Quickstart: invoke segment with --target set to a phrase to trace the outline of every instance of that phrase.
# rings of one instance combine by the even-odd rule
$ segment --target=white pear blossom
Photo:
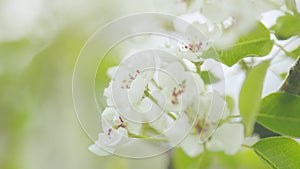
[[[206,97],[201,107],[200,106],[200,111],[205,111],[207,116],[200,116],[204,114],[201,114],[197,119],[191,132],[183,141],[180,146],[189,156],[194,157],[200,154],[204,151],[204,143],[206,146],[207,150],[214,151],[223,151],[227,154],[233,154],[237,152],[241,146],[244,140],[244,127],[242,123],[236,122],[226,121],[229,114],[225,102],[222,98],[218,93],[213,93]]]
[[[217,47],[224,48],[233,43],[237,41],[240,36],[252,30],[256,26],[257,20],[261,17],[261,13],[279,8],[280,4],[277,3],[271,0],[263,0],[259,1],[251,0],[230,0],[226,1],[222,0],[211,0],[207,1],[203,1],[199,12],[207,18],[206,26],[210,33],[208,34],[214,34],[210,38]],[[215,35],[216,31],[218,36]],[[233,5],[227,5],[231,3]]]
[[[196,38],[191,40],[187,43],[183,42],[178,42],[178,44],[177,56],[184,58],[193,62],[198,62],[203,61],[203,60],[202,56],[205,51],[209,49],[210,45],[210,43],[209,41],[198,38]]]
[[[153,103],[150,99],[145,97],[144,94],[147,89],[149,83],[152,78],[155,71],[155,58],[151,52],[143,52],[134,55],[127,58],[122,62],[120,66],[112,68],[116,70],[112,70],[113,78],[109,85],[109,87],[105,89],[104,94],[107,98],[107,102],[108,106],[115,106],[120,112],[124,117],[134,121],[150,121],[159,115],[160,111],[159,107]]]
[[[110,72],[113,79],[103,93],[107,98],[107,107],[104,111],[101,119],[103,132],[99,133],[98,140],[89,149],[98,155],[106,155],[108,150],[109,153],[114,153],[117,149],[126,147],[132,138],[136,139],[159,138],[159,140],[164,138],[168,141],[167,145],[171,147],[178,145],[180,143],[181,148],[190,156],[195,157],[204,151],[204,143],[209,151],[223,151],[227,154],[232,154],[238,151],[244,139],[244,126],[239,122],[230,120],[229,115],[224,98],[218,92],[206,93],[206,87],[203,81],[198,74],[187,65],[191,61],[185,62],[185,58],[181,57],[171,57],[159,52],[132,55],[132,58],[126,58],[119,67],[114,67]],[[147,128],[152,130],[149,135]],[[143,128],[146,123],[148,127]]]
[[[175,15],[181,14],[194,12],[198,10],[202,2],[202,0],[166,0],[162,1],[158,0],[154,0],[153,3],[155,8],[158,9],[159,9],[159,11],[167,12],[173,14],[177,14]]]
[[[239,150],[241,146],[244,141],[244,128],[243,124],[239,123],[224,123],[214,132],[211,138],[207,143],[207,146],[208,150],[215,151],[223,151],[227,154],[231,155],[235,153]]]
[[[98,155],[107,155],[114,152],[117,147],[129,141],[128,136],[128,123],[124,121],[124,120],[118,113],[114,108],[107,108],[103,111],[101,120],[102,124],[102,128],[103,132],[99,133],[98,138],[98,139],[94,144],[89,147],[89,150],[93,152]]]
[[[188,105],[190,105],[193,101],[199,97],[201,93],[204,89],[204,84],[202,80],[197,74],[187,71],[186,72],[181,62],[173,62],[160,69],[157,75],[157,82],[159,86],[161,86],[162,90],[156,90],[158,91],[152,94],[156,97],[160,105],[165,111],[169,111],[180,112],[186,109]]]

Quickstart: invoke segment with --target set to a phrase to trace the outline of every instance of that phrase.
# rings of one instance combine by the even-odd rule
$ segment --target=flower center
[[[175,87],[173,88],[172,97],[171,103],[173,104],[177,104],[179,103],[178,99],[178,95],[179,97],[184,91],[186,87],[186,82],[184,79],[182,82]]]
[[[194,0],[180,0],[180,2],[185,3],[188,8],[192,3]]]
[[[129,78],[125,80],[121,81],[123,82],[123,85],[120,87],[123,89],[130,89],[130,88],[132,81],[134,81],[139,74],[140,74],[140,70],[136,70],[134,74],[132,75],[133,74],[128,74]]]
[[[202,48],[202,42],[197,42],[193,41],[192,43],[184,44],[183,43],[179,45],[179,50],[180,52],[184,52],[189,51],[195,53],[200,52]]]
[[[119,116],[119,119],[121,123],[117,126],[117,130],[119,128],[126,128],[126,124],[122,118],[122,117]]]
[[[117,129],[122,128],[126,128],[127,126],[126,122],[122,119],[123,118],[119,116],[119,118],[120,124],[112,127],[117,130]],[[111,139],[112,129],[113,128],[109,128],[107,133],[109,137],[109,139]]]
[[[209,124],[204,121],[206,120],[200,119],[198,120],[197,121],[194,127],[196,133],[199,134],[203,132],[207,132],[209,127]]]

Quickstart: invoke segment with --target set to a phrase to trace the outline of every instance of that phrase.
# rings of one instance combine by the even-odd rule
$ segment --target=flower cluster
[[[229,111],[225,100],[219,92],[212,90],[208,90],[211,84],[205,84],[200,75],[201,67],[206,62],[201,57],[204,51],[209,49],[209,42],[200,39],[187,42],[179,42],[175,45],[165,50],[143,50],[124,58],[120,65],[112,67],[108,70],[111,81],[108,86],[104,91],[107,101],[107,106],[104,110],[101,115],[102,132],[98,134],[98,140],[88,148],[97,155],[106,155],[118,152],[119,149],[124,149],[128,145],[139,140],[147,141],[156,143],[160,146],[171,148],[175,146],[180,146],[189,156],[195,156],[203,152],[205,146],[207,150],[216,151],[224,151],[225,153],[232,154],[238,150],[244,139],[243,130],[243,126],[240,122],[231,120]]]

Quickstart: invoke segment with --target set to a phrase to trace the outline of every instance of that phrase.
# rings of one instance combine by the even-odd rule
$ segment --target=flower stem
[[[251,148],[253,147],[243,144],[241,146],[249,149],[253,149]]]
[[[145,140],[154,141],[159,141],[166,142],[169,141],[165,138],[163,138],[159,137],[161,138],[157,137],[150,137],[142,135],[138,135],[131,133],[129,133],[129,137],[133,138],[137,138]]]
[[[145,90],[144,93],[146,97],[147,97],[156,104],[159,105],[157,100],[150,94],[148,90]]]
[[[287,51],[284,47],[279,44],[275,42],[273,43],[282,50],[285,54],[289,56],[290,54],[291,53]]]
[[[200,76],[201,71],[201,67],[203,63],[204,62],[193,62],[194,66],[195,64],[196,70],[196,74],[197,72]]]
[[[151,79],[151,82],[160,90],[162,90],[162,87],[158,85],[156,81],[153,79]]]
[[[154,97],[154,96],[151,95],[148,90],[145,90],[144,93],[146,97],[147,97],[157,105],[161,110],[162,111],[164,111],[164,109],[160,106],[158,102]],[[178,119],[174,116],[174,115],[169,112],[167,113],[166,114],[174,120]]]

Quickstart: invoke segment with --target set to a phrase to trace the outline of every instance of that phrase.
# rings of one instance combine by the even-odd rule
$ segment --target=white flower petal
[[[119,66],[112,66],[114,67],[110,67],[107,71],[107,75],[112,79],[113,79],[113,76],[114,78],[116,71],[117,73],[118,67]]]
[[[107,99],[106,100],[108,106],[114,106],[114,103],[112,90],[112,86],[111,81],[108,87],[104,89],[104,97],[105,95]]]
[[[192,124],[189,123],[189,120],[187,116],[188,115],[182,114],[181,115],[179,118],[178,117],[174,123],[174,120],[172,126],[169,127],[164,133],[164,134],[168,139],[171,145],[176,145],[181,141],[182,141],[185,136],[189,134],[191,127],[192,129]]]
[[[187,155],[191,157],[195,157],[200,154],[204,151],[204,149],[203,145],[199,143],[199,137],[196,135],[190,135],[186,137],[180,145],[180,146]]]
[[[175,122],[174,123],[174,119],[173,119],[167,115],[165,114],[164,113],[161,117],[156,120],[150,123],[151,126],[157,130],[163,132],[170,128]]]
[[[227,154],[233,154],[237,152],[241,146],[244,140],[244,126],[241,124],[236,124],[238,123],[233,124],[229,123],[225,123],[220,126],[213,135],[211,139],[207,144],[207,148],[212,151],[223,151]]]
[[[143,80],[140,76],[136,76],[138,77],[131,83],[131,87],[132,88],[128,89],[128,96],[129,102],[132,106],[133,105],[140,101],[144,94],[144,92],[147,82]]]
[[[96,143],[94,144],[89,146],[88,149],[95,154],[99,156],[106,156],[111,155],[111,154],[102,148]]]
[[[181,63],[177,62],[174,62],[167,65],[167,66],[160,69],[158,73],[158,79],[157,83],[161,86],[163,87],[168,86],[174,86],[180,83],[184,80],[184,75],[185,71]]]
[[[123,128],[118,128],[120,129],[111,129],[108,131],[104,131],[104,133],[99,133],[98,140],[98,142],[102,145],[106,147],[115,147],[120,144],[122,144],[128,141],[128,135],[127,130]]]
[[[102,126],[103,130],[107,130],[113,126],[117,123],[116,120],[118,120],[119,116],[119,115],[116,109],[115,109],[111,107],[107,107],[102,113],[101,118]]]

